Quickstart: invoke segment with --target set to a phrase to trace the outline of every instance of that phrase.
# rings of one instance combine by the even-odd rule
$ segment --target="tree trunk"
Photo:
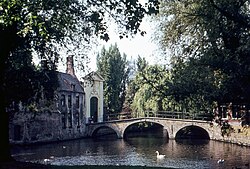
[[[3,53],[1,50],[0,69],[0,79],[1,77],[0,86],[0,131],[1,135],[0,150],[1,153],[0,158],[0,162],[10,161],[12,158],[11,159],[9,140],[9,117],[7,112],[6,111],[6,103],[4,87],[4,76],[5,66],[3,66],[6,60],[6,55],[5,57]],[[0,42],[0,46],[2,47],[2,45]]]
[[[7,60],[10,56],[11,51],[12,51],[16,48],[18,40],[16,25],[17,24],[14,24],[10,26],[6,28],[7,27],[0,27],[0,131],[1,135],[0,150],[1,153],[0,158],[0,163],[3,162],[12,161],[13,159],[11,156],[9,140],[9,115],[6,111],[6,105],[8,104],[5,97],[6,96],[5,89],[5,70],[6,66],[5,64]]]
[[[0,112],[0,131],[1,135],[0,152],[1,152],[0,159],[0,163],[2,162],[11,161],[12,159],[10,151],[9,138],[9,122],[8,113],[6,113],[4,104],[2,102],[4,98],[5,97],[1,94]],[[1,92],[2,94],[2,91]]]

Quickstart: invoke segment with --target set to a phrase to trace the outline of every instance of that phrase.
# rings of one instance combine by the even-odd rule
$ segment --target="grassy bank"
[[[165,169],[167,168],[160,167],[156,167],[138,166],[109,166],[105,165],[101,166],[93,165],[75,166],[64,166],[46,165],[32,163],[20,162],[8,162],[10,163],[5,163],[0,165],[0,169]],[[170,169],[169,167],[168,169]]]

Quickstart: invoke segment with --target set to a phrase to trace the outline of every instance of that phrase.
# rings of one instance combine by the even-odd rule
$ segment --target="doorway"
[[[97,122],[98,116],[98,98],[96,97],[92,97],[90,100],[90,116],[93,122]]]

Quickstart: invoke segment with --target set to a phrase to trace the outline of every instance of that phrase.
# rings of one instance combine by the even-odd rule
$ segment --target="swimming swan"
[[[219,164],[224,163],[224,159],[220,159],[216,162]]]
[[[160,155],[158,151],[154,152],[157,154],[157,159],[162,159],[166,156],[164,155]]]

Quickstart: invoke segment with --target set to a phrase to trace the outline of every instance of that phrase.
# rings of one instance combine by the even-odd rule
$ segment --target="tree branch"
[[[238,13],[235,15],[221,8],[217,5],[215,4],[214,0],[210,0],[211,3],[213,7],[219,11],[222,15],[231,20],[247,28],[250,28],[250,25],[248,21],[249,21],[249,18],[244,17]],[[239,4],[242,6],[244,3]]]

